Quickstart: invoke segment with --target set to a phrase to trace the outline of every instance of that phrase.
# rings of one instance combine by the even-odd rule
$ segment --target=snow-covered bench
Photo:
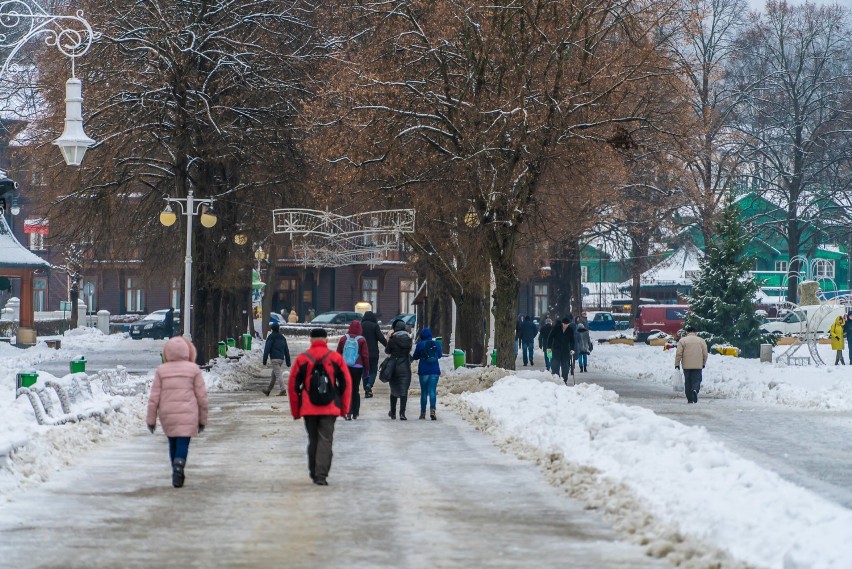
[[[91,418],[102,417],[121,408],[122,404],[121,400],[115,399],[105,402],[95,402],[88,377],[85,373],[77,373],[58,380],[46,380],[42,386],[37,384],[30,387],[22,387],[18,389],[17,395],[26,396],[32,405],[37,422],[41,425],[58,425],[77,422]],[[60,410],[55,409],[57,400],[59,404]]]
[[[137,381],[129,381],[128,373],[124,366],[118,366],[114,369],[105,369],[98,372],[98,379],[100,380],[102,390],[107,394],[117,396],[131,396],[146,393],[150,387],[152,379],[144,379]]]

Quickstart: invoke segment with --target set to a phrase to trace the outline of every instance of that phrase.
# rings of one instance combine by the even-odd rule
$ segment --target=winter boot
[[[175,488],[179,488],[183,486],[185,478],[184,471],[186,460],[182,458],[176,458],[173,463],[173,477],[172,481]]]
[[[430,409],[430,417],[432,421],[437,420],[436,413],[436,409]]]
[[[271,389],[265,389],[267,388],[263,389],[262,388],[262,393],[263,393],[267,396],[269,396],[271,392]]]
[[[286,389],[282,389],[278,394],[278,396],[286,396],[287,394],[287,393]]]
[[[373,396],[372,390],[370,388],[366,388],[365,391],[365,398],[372,398]]]
[[[421,412],[419,416],[419,420],[425,420],[426,416],[426,414],[422,412]]]

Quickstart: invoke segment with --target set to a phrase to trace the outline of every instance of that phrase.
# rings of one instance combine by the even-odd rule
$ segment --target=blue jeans
[[[175,458],[181,458],[186,461],[188,454],[188,450],[191,438],[192,437],[168,437],[169,445],[170,463],[174,463]]]
[[[421,403],[421,413],[425,414],[426,410],[427,399],[427,395],[430,401],[430,409],[436,409],[437,387],[440,375],[434,374],[432,375],[420,375],[419,377],[421,390],[420,405]]]
[[[581,353],[577,355],[577,362],[581,369],[587,367],[588,359],[588,354],[582,353]]]
[[[365,391],[370,391],[374,385],[376,377],[377,377],[379,356],[371,356],[369,359],[370,373],[363,376],[363,382]]]
[[[523,361],[524,365],[528,364],[533,365],[534,345],[533,341],[523,341]]]

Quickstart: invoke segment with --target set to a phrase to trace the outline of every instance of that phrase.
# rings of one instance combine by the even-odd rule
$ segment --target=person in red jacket
[[[304,417],[305,426],[309,439],[307,451],[310,477],[316,485],[326,486],[332,460],[332,445],[335,421],[338,416],[346,416],[350,411],[350,407],[352,383],[348,367],[340,354],[330,351],[327,345],[327,334],[324,329],[316,328],[311,331],[311,346],[307,351],[296,358],[289,379],[290,407],[294,421]],[[311,400],[310,391],[314,365],[322,365],[328,378],[332,381],[339,394],[332,402],[325,405],[315,405]]]
[[[358,419],[360,407],[360,386],[362,377],[368,377],[370,373],[370,366],[369,349],[366,340],[363,336],[361,323],[357,320],[353,320],[350,324],[348,333],[340,338],[337,347],[337,352],[342,355],[352,380],[352,396],[349,414],[345,415],[345,420]]]

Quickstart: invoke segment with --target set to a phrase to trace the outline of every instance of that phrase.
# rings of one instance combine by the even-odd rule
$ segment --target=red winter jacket
[[[323,338],[312,339],[311,346],[307,352],[300,355],[296,358],[289,377],[290,409],[295,420],[307,415],[326,415],[343,416],[349,414],[352,387],[352,383],[348,368],[341,355],[328,349],[327,340]],[[307,393],[314,364],[304,354],[309,354],[318,363],[323,356],[328,354],[324,362],[326,373],[336,384],[341,381],[345,382],[345,389],[340,398],[340,408],[333,402],[323,406],[316,406],[312,404]],[[301,396],[297,395],[296,386],[300,379],[304,382],[304,391]]]
[[[337,352],[342,355],[347,338],[351,337],[353,338],[361,336],[358,340],[359,355],[355,363],[352,367],[362,367],[365,378],[370,373],[369,364],[369,349],[366,340],[363,336],[363,332],[362,327],[359,321],[355,320],[350,324],[348,334],[341,337],[338,343]]]

